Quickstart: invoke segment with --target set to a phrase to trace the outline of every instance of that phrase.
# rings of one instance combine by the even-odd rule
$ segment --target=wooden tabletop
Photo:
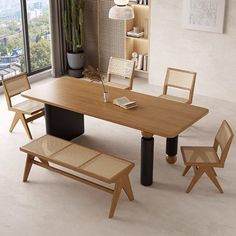
[[[98,118],[129,127],[145,132],[165,137],[171,138],[176,136],[189,127],[208,113],[208,109],[191,105],[170,101],[156,97],[117,88],[107,87],[109,94],[109,103],[105,103],[103,100],[103,91],[102,86],[103,85],[69,77],[65,77],[53,80],[52,82],[33,88],[23,93],[22,96],[51,105],[72,111]],[[135,100],[138,106],[134,109],[126,110],[111,103],[114,98],[122,97],[125,96],[131,100]]]

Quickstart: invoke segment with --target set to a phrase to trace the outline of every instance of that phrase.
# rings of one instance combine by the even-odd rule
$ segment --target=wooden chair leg
[[[212,166],[212,171],[213,171],[215,176],[217,176],[217,174],[214,168]]]
[[[198,172],[199,167],[195,166],[192,166],[193,168],[194,173],[196,174],[197,170]]]
[[[34,158],[35,157],[29,154],[27,154],[27,158],[26,159],[24,173],[23,178],[23,182],[26,182],[28,179],[29,174],[33,163]]]
[[[132,201],[134,200],[134,198],[131,185],[130,182],[129,177],[127,174],[124,178],[123,176],[123,188],[125,192],[128,197],[129,200]]]
[[[111,218],[115,215],[114,214],[117,204],[121,191],[123,183],[120,181],[119,181],[115,183],[115,187],[114,191],[111,205],[109,214],[109,218]]]
[[[9,132],[12,132],[19,120],[20,119],[18,113],[16,112],[13,119],[12,123],[10,127]]]
[[[25,115],[24,114],[20,114],[19,116],[22,123],[29,138],[32,139],[32,136],[27,123],[25,117]]]
[[[189,193],[200,178],[203,174],[205,171],[205,169],[201,167],[196,171],[196,172],[193,178],[192,179],[192,180],[186,191],[186,193]]]
[[[215,175],[213,170],[211,169],[213,168],[207,168],[206,171],[206,173],[210,179],[220,192],[221,193],[223,193],[223,191]]]
[[[192,166],[186,166],[182,174],[182,176],[185,176],[191,167]]]

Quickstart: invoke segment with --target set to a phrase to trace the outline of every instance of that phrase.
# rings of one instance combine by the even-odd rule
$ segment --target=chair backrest
[[[8,106],[8,107],[12,107],[12,105],[11,98],[15,96],[20,94],[20,93],[30,89],[30,86],[26,73],[21,73],[21,74],[5,79],[2,80],[2,82]]]
[[[221,152],[220,159],[220,163],[223,167],[228,154],[230,146],[232,142],[233,136],[233,132],[231,128],[227,122],[228,121],[224,120],[221,125],[217,133],[215,139],[213,147],[217,153],[219,147]]]
[[[193,72],[179,69],[173,68],[167,68],[167,71],[165,80],[164,84],[163,93],[165,96],[168,92],[168,87],[171,87],[188,91],[189,94],[187,103],[190,104],[192,103],[194,89],[196,77],[196,72]]]
[[[111,79],[111,76],[114,75],[120,76],[125,78],[129,79],[128,83],[129,89],[132,89],[133,83],[134,72],[135,62],[131,60],[128,60],[120,58],[110,57],[108,69],[107,74],[107,79],[110,83]]]

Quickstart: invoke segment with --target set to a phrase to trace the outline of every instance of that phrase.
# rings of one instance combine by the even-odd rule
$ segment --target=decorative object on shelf
[[[126,20],[133,19],[134,17],[134,13],[133,8],[127,5],[129,2],[129,0],[114,0],[114,1],[116,5],[112,7],[109,11],[109,18],[119,20]]]
[[[134,32],[134,30],[131,31],[129,31],[127,32],[127,36],[138,38],[140,38],[144,36],[144,32],[138,32],[140,33]]]
[[[204,31],[220,33],[223,33],[224,18],[225,6],[225,0],[184,0],[183,3],[183,27],[187,29]]]
[[[89,66],[85,68],[82,74],[87,78],[91,80],[91,81],[95,81],[100,82],[102,83],[104,98],[104,102],[108,102],[109,100],[109,94],[105,87],[104,83],[104,79],[101,73],[97,70],[91,66],[89,64]]]
[[[79,73],[82,74],[82,72],[84,64],[84,50],[83,52],[84,40],[84,0],[67,0],[66,3],[65,10],[63,14],[63,21],[65,38],[67,43],[68,52],[67,53],[67,58],[69,66],[72,70],[72,73],[74,73],[73,69],[74,70]]]
[[[133,27],[133,32],[136,33],[140,33],[140,28],[136,26]]]
[[[133,52],[132,55],[132,56],[131,60],[135,62],[135,68],[137,68],[138,57],[138,53],[137,52]]]

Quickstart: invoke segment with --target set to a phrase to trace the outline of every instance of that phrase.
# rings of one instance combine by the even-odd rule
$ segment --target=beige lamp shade
[[[133,19],[134,17],[134,12],[132,8],[132,7],[127,6],[129,0],[114,0],[114,1],[116,5],[112,7],[109,11],[109,18],[111,19],[122,20],[126,20]]]

